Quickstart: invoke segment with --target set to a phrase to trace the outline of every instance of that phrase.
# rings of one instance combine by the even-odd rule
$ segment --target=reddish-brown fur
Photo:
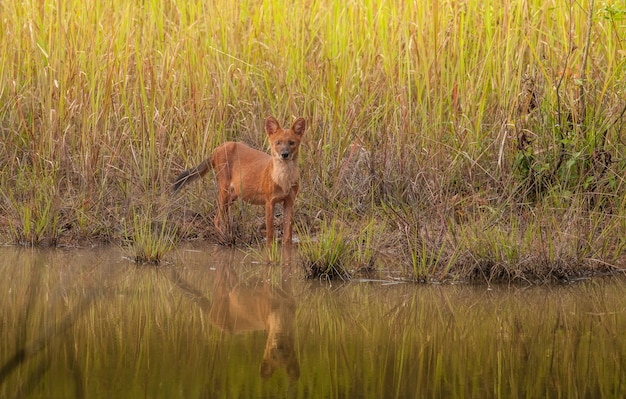
[[[178,176],[173,185],[173,190],[177,191],[184,185],[207,173],[210,164],[217,176],[218,192],[218,210],[215,219],[215,226],[222,231],[224,221],[228,220],[229,207],[238,198],[252,204],[265,206],[266,232],[267,245],[271,245],[274,235],[274,208],[277,203],[282,203],[284,215],[283,242],[292,244],[294,205],[299,186],[298,151],[306,125],[304,118],[298,118],[289,129],[282,129],[276,119],[270,115],[265,121],[265,129],[270,142],[271,156],[239,142],[226,142],[216,148],[211,157],[196,167],[185,171]]]
[[[268,331],[260,372],[262,378],[270,378],[276,369],[284,368],[287,373],[292,380],[297,380],[301,374],[295,348],[295,318],[296,304],[288,284],[289,278],[283,278],[280,285],[271,285],[266,279],[261,283],[248,286],[240,283],[229,263],[218,268],[217,287],[210,310],[209,319],[211,323],[222,330],[235,334],[253,331]]]

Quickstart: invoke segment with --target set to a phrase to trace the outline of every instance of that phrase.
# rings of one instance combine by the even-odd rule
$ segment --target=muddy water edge
[[[186,245],[177,250],[164,266],[135,266],[119,248],[47,250],[0,247],[1,292],[0,313],[0,397],[235,398],[263,398],[514,397],[626,397],[626,311],[625,280],[621,278],[598,278],[573,284],[544,287],[392,284],[386,280],[328,284],[304,279],[301,269],[264,264],[253,251]]]

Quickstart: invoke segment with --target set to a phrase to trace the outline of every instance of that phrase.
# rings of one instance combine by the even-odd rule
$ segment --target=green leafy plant
[[[299,252],[304,267],[307,272],[307,277],[313,279],[325,278],[332,279],[336,278],[347,279],[350,275],[347,269],[352,258],[352,254],[350,246],[343,229],[338,222],[334,221],[329,224],[323,224],[318,234],[314,236],[306,232],[300,232],[298,233],[302,240],[299,247]]]

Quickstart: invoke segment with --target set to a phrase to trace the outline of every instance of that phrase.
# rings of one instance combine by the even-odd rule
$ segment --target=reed
[[[166,192],[171,180],[182,170],[202,161],[220,141],[241,139],[258,148],[264,148],[263,118],[271,113],[283,121],[303,114],[309,125],[302,151],[302,182],[297,208],[297,223],[311,228],[315,218],[340,219],[354,237],[360,234],[361,220],[373,220],[390,207],[414,207],[422,228],[446,234],[425,236],[418,242],[395,230],[393,219],[380,222],[395,242],[388,250],[404,257],[406,245],[415,247],[414,276],[442,275],[467,247],[474,258],[487,252],[473,246],[471,230],[495,221],[494,234],[522,258],[531,247],[502,232],[512,225],[539,235],[533,224],[534,215],[550,213],[555,220],[579,213],[593,217],[592,223],[575,222],[591,247],[572,254],[586,264],[591,250],[594,263],[615,266],[622,264],[625,208],[623,121],[624,42],[626,10],[619,2],[588,3],[545,1],[485,3],[481,2],[337,2],[322,0],[286,4],[284,0],[151,3],[132,6],[122,2],[43,1],[38,3],[7,0],[0,7],[4,29],[0,34],[0,109],[2,140],[0,147],[0,230],[3,242],[74,244],[80,239],[121,241],[136,204],[146,207],[157,193]],[[171,215],[207,214],[214,210],[215,197],[206,196],[206,185],[194,185],[168,203]],[[185,235],[220,240],[207,216],[181,228]],[[561,226],[551,224],[557,230],[540,230],[552,241],[566,237]],[[262,235],[254,233],[227,238],[228,242],[253,242]],[[256,215],[245,214],[240,226],[251,226]]]

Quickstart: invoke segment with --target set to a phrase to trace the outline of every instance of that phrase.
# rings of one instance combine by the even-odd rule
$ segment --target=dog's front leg
[[[266,241],[268,246],[271,246],[272,244],[274,233],[274,225],[273,221],[274,217],[274,207],[275,203],[271,200],[267,200],[265,205],[266,227]]]
[[[283,245],[291,245],[292,243],[293,222],[294,210],[294,195],[293,193],[285,199],[283,204],[284,212],[283,239]]]

